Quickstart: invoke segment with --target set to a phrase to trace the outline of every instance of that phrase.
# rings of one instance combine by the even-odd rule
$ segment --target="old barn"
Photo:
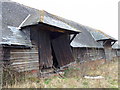
[[[106,34],[98,30],[93,29],[91,28],[77,23],[60,17],[49,13],[43,10],[42,11],[31,8],[14,2],[1,2],[2,8],[2,13],[0,13],[2,17],[1,19],[0,19],[2,23],[2,27],[0,31],[1,32],[0,39],[0,60],[4,62],[3,63],[5,67],[12,67],[12,69],[18,72],[29,71],[34,70],[38,72],[44,69],[53,68],[53,67],[57,68],[61,68],[66,66],[73,62],[78,61],[82,62],[92,60],[100,60],[104,59],[111,60],[112,58],[111,54],[112,52],[112,46],[117,40]]]
[[[75,61],[73,55],[72,56],[72,51],[70,45],[70,43],[72,39],[70,39],[70,35],[75,35],[82,31],[79,30],[74,28],[67,23],[66,22],[64,19],[54,15],[50,14],[45,11],[41,11],[31,8],[30,8],[14,2],[3,2],[2,5],[2,12],[3,10],[2,17],[2,22],[3,26],[2,31],[2,37],[1,35],[2,40],[0,43],[2,45],[0,50],[1,54],[0,58],[4,61],[4,65],[7,66],[12,66],[15,71],[19,71],[19,72],[23,71],[34,70],[39,70],[37,71],[47,68],[56,67],[62,67]]]

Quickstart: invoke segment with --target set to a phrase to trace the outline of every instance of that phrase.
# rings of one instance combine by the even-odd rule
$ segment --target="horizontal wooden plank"
[[[37,62],[38,64],[38,61],[29,61],[27,62],[15,62],[12,64],[10,65],[14,65],[23,64],[27,64],[36,63]]]
[[[34,56],[30,57],[26,56],[28,57],[11,57],[10,60],[17,60],[21,59],[28,60],[29,58],[29,60],[37,58],[35,59],[38,59],[38,56]]]
[[[24,54],[22,53],[27,54],[38,54],[38,52],[12,52],[12,51],[9,53],[14,54]]]
[[[36,46],[32,46],[34,47],[31,49],[11,49],[10,54],[10,59],[9,63],[11,63],[11,65],[14,69],[15,70],[19,72],[20,71],[21,72],[22,71],[37,70],[39,69],[39,61],[38,57],[39,59],[38,55],[38,51]]]

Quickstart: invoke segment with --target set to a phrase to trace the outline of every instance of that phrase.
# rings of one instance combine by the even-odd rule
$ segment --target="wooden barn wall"
[[[49,32],[45,31],[38,31],[38,35],[39,33],[38,38],[39,36],[38,42],[38,46],[39,50],[38,48],[39,56],[40,69],[45,68],[49,68],[53,66],[53,60],[51,47],[51,43],[50,40],[51,42]]]
[[[119,57],[120,55],[120,49],[112,49],[112,56],[115,57]]]
[[[89,48],[73,48],[73,53],[75,60],[76,60],[80,62],[82,62],[92,60],[96,60],[105,59],[105,54],[103,49]]]
[[[0,61],[3,60],[3,48],[4,47],[0,46]]]
[[[38,55],[38,51],[36,46],[33,47],[35,48],[29,49],[11,49],[10,52],[10,64],[14,69],[15,70],[19,72],[33,70],[39,70],[39,66]]]
[[[117,50],[116,49],[112,49],[112,57],[117,57]]]
[[[120,49],[118,49],[117,52],[117,56],[120,57]]]
[[[32,46],[32,48],[14,48],[16,47],[12,48],[4,48],[4,60],[5,66],[6,64],[12,66],[10,67],[16,71],[20,72],[34,70],[39,70],[39,59],[38,52],[38,48],[37,44],[36,39],[37,36],[35,34],[33,39],[33,36],[31,40]],[[30,37],[30,28],[25,28],[27,29],[23,30],[27,35],[28,33]]]
[[[30,32],[32,44],[39,46],[38,47],[39,62],[40,67],[39,65],[39,67],[40,69],[45,68],[47,68],[52,67],[53,63],[52,56],[51,45],[49,32],[46,31],[48,30],[41,30],[40,28],[36,27],[32,27],[30,30]]]

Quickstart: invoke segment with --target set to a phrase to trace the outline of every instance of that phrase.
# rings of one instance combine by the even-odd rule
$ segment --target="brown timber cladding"
[[[4,47],[0,46],[0,60],[3,60],[3,48]]]
[[[104,49],[100,48],[102,49],[94,48],[73,48],[73,53],[75,60],[78,60],[76,61],[82,62],[92,60],[98,60],[105,59],[105,56]]]
[[[15,69],[14,70],[19,72],[33,70],[39,70],[39,66],[38,55],[38,51],[36,46],[33,47],[35,48],[29,49],[11,49],[10,52],[10,62],[11,66]]]
[[[52,56],[51,45],[49,32],[40,30],[38,30],[38,46],[39,50],[38,48],[39,55],[39,59],[40,69],[45,68],[47,68],[52,67],[53,63]]]
[[[39,62],[39,69],[52,67],[53,64],[52,55],[51,47],[50,38],[49,32],[46,30],[41,30],[41,28],[37,27],[31,27],[30,30],[30,32],[32,44],[36,45],[38,47],[38,51],[39,59],[38,58]]]
[[[72,54],[71,48],[69,44],[70,40],[69,42],[68,35],[66,34],[64,34],[58,37],[53,40],[52,41],[53,50],[54,50],[56,58],[58,62],[59,67],[69,64],[70,62],[74,62],[74,58]]]

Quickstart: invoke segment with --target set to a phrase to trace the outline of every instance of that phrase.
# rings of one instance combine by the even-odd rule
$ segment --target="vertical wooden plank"
[[[70,62],[74,62],[75,61],[73,56],[72,53],[71,48],[69,42],[68,35],[66,34],[62,34],[62,35],[52,40],[52,43],[53,49],[55,53],[55,55],[59,65],[59,67],[61,67],[70,63]]]
[[[1,44],[0,46],[0,89],[2,89],[3,79],[3,48]]]
[[[47,68],[52,67],[53,64],[52,55],[51,45],[49,32],[41,30],[41,32],[39,29],[38,34],[39,32],[38,37],[38,46],[39,58],[40,68],[42,69],[43,68]]]
[[[38,48],[39,63],[39,69],[52,67],[53,63],[52,56],[51,46],[50,39],[49,31],[48,33],[47,30],[40,30],[40,28],[38,27],[32,27],[30,31],[31,38],[32,44],[36,45]]]
[[[3,59],[3,48],[0,44],[0,63]]]
[[[6,61],[10,60],[10,48],[5,48],[3,49],[4,55],[3,61],[4,60],[8,60]]]

